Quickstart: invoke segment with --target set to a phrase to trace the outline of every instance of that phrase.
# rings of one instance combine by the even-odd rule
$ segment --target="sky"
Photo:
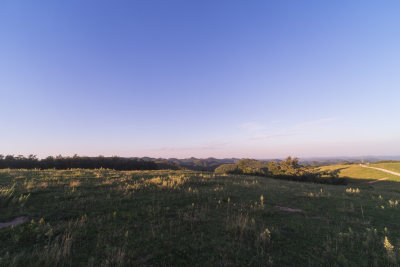
[[[400,155],[400,1],[235,1],[141,0],[133,1],[74,0],[64,1],[26,1],[2,0],[0,6],[0,154],[28,155],[33,154],[42,157],[50,155],[104,155],[165,157],[272,158],[291,156],[301,157],[379,155]]]

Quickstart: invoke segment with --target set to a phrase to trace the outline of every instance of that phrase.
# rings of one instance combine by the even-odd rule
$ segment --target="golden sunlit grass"
[[[380,179],[385,179],[395,181],[400,181],[400,176],[398,176],[388,173],[373,169],[369,168],[362,167],[358,164],[353,164],[349,165],[334,165],[321,167],[320,170],[335,170],[339,169],[340,171],[339,176],[342,177],[346,177],[356,179],[371,179],[375,180]],[[394,164],[400,166],[400,163],[396,163]],[[375,165],[370,165],[373,166]]]
[[[73,180],[75,181],[71,181],[69,184],[70,187],[76,187],[81,185],[81,182],[78,180]]]
[[[400,173],[400,162],[396,162],[398,163],[377,163],[371,164],[368,166],[375,167],[385,169],[396,172]]]
[[[356,194],[360,193],[360,192],[359,188],[346,188],[346,193],[352,194]]]

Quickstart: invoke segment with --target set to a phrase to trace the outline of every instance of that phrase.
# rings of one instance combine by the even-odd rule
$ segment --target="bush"
[[[224,164],[222,165],[221,165],[215,169],[215,173],[233,174],[242,174],[241,170],[239,169],[237,164]]]
[[[289,157],[280,162],[275,161],[267,162],[251,159],[243,159],[235,164],[225,164],[218,167],[215,171],[216,173],[235,174],[258,175],[271,177],[288,180],[319,183],[338,184],[345,184],[345,179],[339,178],[338,171],[319,171],[311,167],[305,167],[299,164],[299,159]]]

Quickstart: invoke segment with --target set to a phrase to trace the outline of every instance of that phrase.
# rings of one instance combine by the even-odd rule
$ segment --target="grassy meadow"
[[[336,165],[324,166],[319,169],[322,170],[335,170],[340,169],[339,177],[345,178],[362,179],[369,179],[373,180],[380,179],[387,179],[387,180],[400,182],[400,176],[398,176],[378,170],[364,167],[362,167],[358,164],[354,164],[348,165]],[[368,166],[373,167],[381,168],[393,171],[396,171],[400,172],[400,163],[384,163],[382,164],[371,164]]]
[[[374,167],[381,168],[396,172],[400,173],[400,163],[374,163],[369,165],[372,167]]]
[[[400,259],[400,186],[399,179],[371,183],[367,180],[357,179],[348,179],[347,185],[332,185],[296,182],[254,176],[230,175],[185,171],[126,171],[73,169],[69,170],[0,170],[0,222],[6,222],[17,217],[26,218],[26,222],[20,225],[0,229],[0,266],[182,266],[186,265],[207,266],[397,266]],[[354,178],[379,179],[381,172],[355,166],[344,165],[340,175]],[[386,178],[391,174],[382,173]]]

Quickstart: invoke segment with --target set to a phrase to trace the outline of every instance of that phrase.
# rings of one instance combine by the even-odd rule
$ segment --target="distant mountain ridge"
[[[237,158],[229,158],[219,159],[211,157],[203,159],[199,158],[192,157],[190,158],[186,158],[182,159],[174,158],[165,159],[161,158],[153,159],[149,159],[151,160],[161,167],[165,167],[169,166],[173,169],[187,169],[199,171],[213,171],[221,165],[226,164],[230,164],[238,162],[241,159]]]
[[[10,155],[4,156],[0,154],[0,169],[5,168],[23,168],[30,169],[37,168],[41,169],[54,168],[59,169],[82,168],[92,169],[97,168],[108,168],[120,170],[153,170],[160,169],[183,170],[185,169],[197,171],[213,171],[221,165],[238,163],[241,159],[239,158],[224,158],[220,159],[212,157],[206,158],[196,158],[194,157],[181,159],[175,158],[130,157],[120,157],[116,156],[108,157],[101,156],[93,157],[81,156],[75,155],[71,157],[65,157],[60,155],[55,157],[51,156],[43,159],[39,159],[33,155],[26,157],[20,155],[16,156]],[[365,163],[372,163],[380,161],[393,161],[400,160],[400,156],[362,156],[358,157],[318,157],[302,158],[298,160],[300,164],[306,166],[318,166],[342,164]],[[273,161],[280,163],[284,159],[258,159],[255,161],[264,162],[269,162]]]

